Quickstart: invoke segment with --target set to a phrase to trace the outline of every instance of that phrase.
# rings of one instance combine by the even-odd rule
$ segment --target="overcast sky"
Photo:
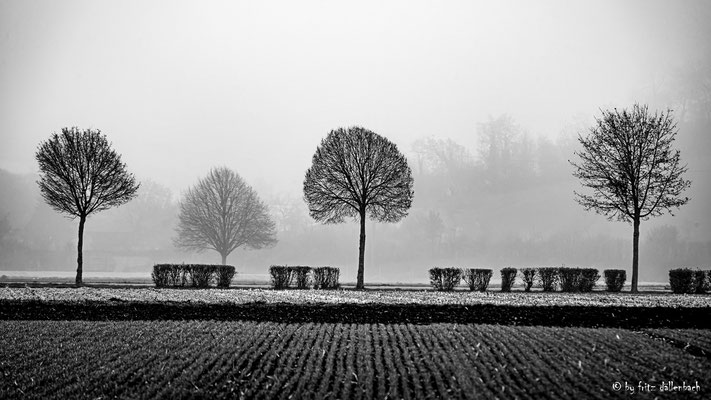
[[[233,168],[258,188],[299,196],[304,173],[321,138],[340,126],[361,125],[389,138],[406,151],[414,140],[426,136],[450,138],[468,146],[475,146],[476,124],[507,112],[530,134],[556,136],[564,124],[577,117],[590,118],[603,106],[630,106],[634,101],[647,102],[653,79],[692,57],[708,42],[711,1],[352,1],[224,1],[0,1],[0,168],[16,172],[37,172],[34,154],[37,144],[65,126],[102,129],[138,179],[151,179],[167,185],[178,193],[218,164]]]

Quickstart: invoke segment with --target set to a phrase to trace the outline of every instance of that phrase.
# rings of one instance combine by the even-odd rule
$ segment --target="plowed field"
[[[389,323],[292,323],[261,321],[167,321],[155,320],[75,321],[0,320],[0,398],[337,398],[602,398],[627,398],[633,388],[637,398],[708,398],[711,387],[711,358],[700,353],[692,354],[681,343],[707,349],[711,330],[660,329],[635,331],[618,328],[596,328],[437,323],[429,324]]]

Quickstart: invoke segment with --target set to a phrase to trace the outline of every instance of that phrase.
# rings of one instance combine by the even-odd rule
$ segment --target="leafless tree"
[[[495,119],[490,117],[488,122],[478,124],[480,162],[483,169],[485,187],[492,192],[509,192],[525,187],[533,182],[534,175],[534,156],[533,143],[519,125],[509,116],[504,114]]]
[[[61,134],[54,133],[47,141],[40,143],[35,157],[39,165],[40,173],[39,187],[43,198],[53,209],[72,218],[79,217],[76,285],[82,285],[83,257],[82,253],[84,228],[87,217],[91,214],[124,204],[134,197],[139,187],[133,174],[128,173],[120,155],[114,151],[105,136],[98,130],[82,130],[74,128],[63,128]]]
[[[346,218],[359,218],[360,226],[359,259],[356,289],[362,289],[364,284],[365,222],[367,213],[374,220],[381,222],[396,222],[406,216],[414,195],[412,173],[405,157],[398,151],[397,146],[382,136],[361,127],[352,127],[347,129],[341,128],[332,131],[322,140],[313,157],[311,167],[307,170],[304,182],[304,197],[309,209],[311,217],[320,222],[329,223],[341,223]]]
[[[417,163],[419,167],[418,173],[428,172],[431,173],[442,173],[444,176],[455,175],[468,168],[473,164],[473,159],[470,153],[465,147],[451,139],[438,139],[434,137],[427,137],[415,141],[412,145],[412,150],[417,154]]]
[[[592,190],[592,194],[575,193],[577,202],[585,208],[607,216],[611,220],[615,219],[633,223],[632,292],[637,292],[639,255],[639,231],[640,221],[669,212],[687,203],[689,197],[681,197],[681,193],[690,187],[690,181],[682,179],[682,175],[687,171],[687,167],[680,164],[680,152],[671,147],[678,131],[670,110],[652,115],[648,111],[647,106],[634,105],[632,111],[604,110],[586,137],[578,136],[583,150],[575,153],[579,158],[579,162],[571,162],[575,169],[573,175],[581,180],[582,185]]]
[[[174,243],[179,247],[200,252],[209,249],[217,251],[221,255],[222,264],[226,264],[227,257],[233,251],[242,246],[253,249],[258,249],[276,244],[276,234],[275,225],[271,218],[267,207],[260,199],[257,194],[236,172],[224,167],[211,169],[208,175],[187,191],[180,202],[179,222]]]

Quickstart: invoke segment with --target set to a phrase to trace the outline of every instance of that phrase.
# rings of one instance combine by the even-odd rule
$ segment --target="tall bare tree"
[[[634,105],[631,111],[604,110],[586,137],[579,135],[579,141],[584,150],[575,153],[579,158],[578,162],[571,162],[575,169],[573,175],[581,180],[582,185],[592,190],[591,194],[575,193],[577,202],[585,208],[607,216],[611,220],[615,219],[633,223],[632,292],[637,292],[639,259],[639,233],[640,221],[669,212],[687,203],[690,198],[681,196],[682,192],[690,187],[690,181],[681,178],[688,168],[680,163],[680,152],[672,147],[678,131],[670,111],[650,115],[647,106]]]
[[[329,223],[341,223],[346,218],[359,218],[360,226],[359,259],[356,289],[364,288],[365,223],[367,214],[371,219],[381,222],[396,222],[406,216],[414,195],[412,174],[406,159],[392,142],[377,134],[361,127],[352,127],[347,129],[341,128],[332,131],[322,140],[313,157],[311,167],[307,170],[304,182],[304,197],[309,209],[311,217],[320,222]]]
[[[242,245],[255,250],[276,244],[276,234],[275,225],[269,214],[268,208],[260,199],[257,194],[236,172],[224,167],[211,169],[208,175],[187,191],[180,203],[179,223],[174,243],[179,247],[200,252],[209,249],[217,251],[221,256],[222,264],[226,264],[227,256]]]
[[[139,186],[132,174],[128,173],[120,155],[114,151],[105,136],[98,130],[82,130],[74,128],[63,128],[61,134],[54,133],[48,141],[41,142],[35,155],[40,171],[39,188],[44,199],[53,209],[72,218],[79,217],[76,285],[82,285],[83,257],[82,253],[84,228],[87,217],[91,214],[124,204],[134,197]]]

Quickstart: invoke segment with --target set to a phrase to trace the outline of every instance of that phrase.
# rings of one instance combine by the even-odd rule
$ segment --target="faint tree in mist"
[[[488,122],[479,124],[477,129],[480,143],[480,156],[484,172],[484,181],[491,192],[508,192],[532,184],[534,175],[534,165],[533,144],[528,137],[509,115],[504,114],[495,119],[490,118]]]
[[[592,190],[592,194],[582,194],[575,192],[577,202],[587,210],[593,210],[612,219],[633,223],[632,292],[637,292],[639,255],[639,231],[640,221],[669,212],[687,203],[689,197],[681,197],[681,193],[690,187],[690,181],[682,179],[682,175],[687,171],[687,167],[680,165],[680,152],[672,148],[677,132],[676,124],[673,120],[670,111],[650,115],[646,106],[635,105],[631,111],[604,110],[586,137],[578,136],[583,150],[575,153],[581,160],[571,163],[575,168],[573,175],[581,181],[582,185]]]
[[[681,247],[686,247],[686,243],[682,243],[679,236],[679,232],[676,227],[667,225],[653,227],[649,232],[645,241],[645,250],[644,254],[648,260],[645,264],[650,264],[654,266],[669,268],[670,263],[680,263],[681,259],[685,259],[686,255]]]
[[[394,143],[375,133],[361,127],[352,127],[347,129],[341,128],[332,131],[322,140],[313,157],[311,167],[307,170],[304,182],[304,195],[311,217],[320,222],[329,223],[341,223],[346,218],[359,218],[360,224],[359,259],[356,289],[364,289],[365,221],[367,215],[378,222],[396,222],[406,216],[414,195],[412,174],[406,159]]]
[[[236,172],[224,167],[211,169],[208,175],[187,191],[180,202],[179,222],[177,229],[177,236],[174,241],[175,245],[181,248],[199,252],[209,249],[217,251],[221,256],[222,264],[226,264],[227,256],[236,249],[242,246],[253,249],[260,249],[277,243],[275,225],[269,214],[268,208],[261,200],[256,193]]]
[[[282,196],[278,196],[269,203],[273,205],[276,216],[276,224],[280,232],[289,232],[294,234],[302,231],[311,223],[308,215],[303,208],[303,201],[301,198]]]
[[[124,204],[134,197],[139,187],[133,175],[127,172],[125,164],[121,162],[121,156],[114,151],[104,135],[98,130],[81,130],[75,128],[63,128],[61,134],[54,133],[50,139],[40,144],[35,155],[40,171],[40,179],[38,183],[42,196],[53,209],[72,218],[79,217],[76,285],[82,285],[83,257],[82,253],[84,228],[87,217],[91,214]]]
[[[161,225],[171,224],[171,220],[176,215],[175,204],[172,199],[172,194],[169,188],[150,180],[144,180],[134,200],[124,208],[125,214],[124,216],[134,232],[144,231],[148,231]]]
[[[428,172],[431,173],[440,171],[447,175],[454,175],[465,169],[470,168],[473,162],[473,158],[467,149],[463,146],[450,139],[439,139],[432,137],[417,139],[412,145],[413,152],[417,154],[418,173]]]
[[[170,189],[149,179],[142,179],[140,187],[132,201],[109,215],[103,222],[129,234],[126,241],[116,241],[116,246],[122,245],[128,250],[153,253],[157,257],[156,253],[170,254],[174,253],[173,238],[178,216],[178,202],[174,200]]]

